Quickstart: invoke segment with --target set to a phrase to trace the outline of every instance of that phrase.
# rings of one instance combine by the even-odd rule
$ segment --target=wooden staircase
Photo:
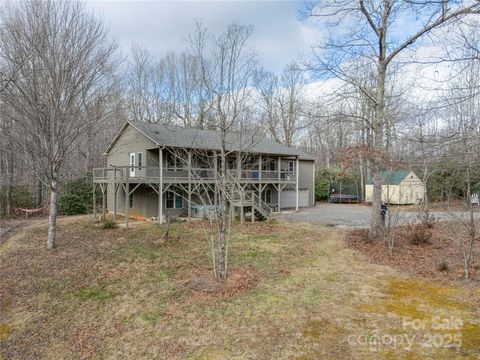
[[[261,198],[256,191],[252,190],[243,190],[240,184],[233,177],[229,180],[226,191],[228,201],[235,207],[244,207],[244,213],[251,212],[253,211],[255,218],[259,220],[264,220],[268,219],[273,211],[271,207],[265,202]]]

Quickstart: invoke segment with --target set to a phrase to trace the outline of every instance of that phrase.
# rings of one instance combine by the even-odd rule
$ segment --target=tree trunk
[[[51,184],[50,206],[48,230],[47,247],[48,251],[56,247],[56,231],[57,209],[57,200],[58,194],[57,185],[57,181],[53,180]]]
[[[39,180],[37,180],[36,199],[36,204],[37,208],[39,208],[43,206],[43,185],[41,181]]]
[[[224,222],[223,220],[219,230],[220,255],[219,264],[220,269],[219,270],[219,280],[223,281],[224,280],[225,280],[227,276],[226,265],[226,227]],[[225,215],[221,215],[224,216],[225,218]]]
[[[385,89],[386,67],[384,61],[380,60],[378,66],[377,85],[377,89],[375,111],[374,136],[374,152],[372,168],[373,172],[373,183],[372,216],[370,235],[373,238],[378,238],[382,235],[384,226],[381,215],[382,195],[382,185],[381,172],[384,166],[382,157],[384,149],[383,143],[384,113],[384,95]]]
[[[6,193],[5,197],[6,205],[6,217],[10,217],[11,215],[11,188],[12,188],[10,180],[9,179],[6,188]]]
[[[10,148],[11,152],[11,154],[7,159],[7,164],[8,180],[6,190],[6,216],[9,217],[12,215],[12,190],[14,182],[14,171],[13,156],[13,152],[12,148]]]

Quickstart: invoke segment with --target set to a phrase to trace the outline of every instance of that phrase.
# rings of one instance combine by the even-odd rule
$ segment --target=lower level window
[[[263,193],[263,201],[268,204],[271,204],[272,200],[272,198],[271,189],[266,189]]]
[[[172,192],[167,192],[166,197],[166,208],[171,209],[179,209],[183,208],[183,200],[181,196]]]
[[[134,195],[133,193],[129,195],[129,207],[132,208],[134,207]]]

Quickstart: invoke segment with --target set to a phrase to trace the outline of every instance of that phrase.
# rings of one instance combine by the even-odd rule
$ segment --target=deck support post
[[[97,183],[93,182],[93,216],[96,220],[96,214],[97,216],[96,211],[96,184]]]
[[[237,171],[237,177],[240,182],[242,176],[241,161],[241,154],[239,150],[237,153],[236,163]]]
[[[240,200],[240,216],[241,224],[244,224],[245,220],[244,205],[244,199],[245,195],[243,190],[241,191],[240,192],[241,195]]]
[[[258,162],[258,177],[259,183],[258,190],[259,202],[259,206],[261,205],[262,199],[262,160],[262,155],[259,155]]]
[[[117,197],[118,189],[119,185],[116,183],[114,183],[114,190],[113,207],[113,220],[115,224],[117,221]]]
[[[159,174],[158,195],[158,218],[157,220],[159,224],[163,224],[163,147],[159,147]]]
[[[316,205],[315,194],[315,188],[316,170],[316,164],[314,160],[313,165],[313,171],[312,178],[313,176],[312,183],[313,195],[312,202],[311,206],[315,206]],[[361,175],[363,178],[363,175],[361,171]],[[362,184],[362,189],[364,189],[363,185]],[[363,183],[363,180],[360,182]]]
[[[118,186],[119,186],[116,181],[117,170],[114,166],[114,172],[113,170],[114,175],[113,192],[113,222],[116,223],[117,221],[117,198]]]
[[[108,183],[105,184],[105,185],[101,187],[102,191],[102,218],[104,221],[106,217],[105,212],[106,214],[106,192],[108,185]]]
[[[126,178],[125,185],[125,225],[128,230],[129,224],[129,201],[130,197],[129,182],[129,174],[130,168],[125,168],[124,170],[126,174],[125,175],[125,180]]]
[[[278,159],[277,167],[278,171],[278,187],[277,196],[278,212],[282,211],[281,210],[281,193],[282,189],[281,184],[281,156],[279,156]]]
[[[188,220],[190,223],[191,219],[191,211],[192,191],[192,186],[191,182],[192,178],[192,155],[191,150],[188,150],[188,185],[187,204]]]
[[[295,169],[296,173],[296,210],[297,212],[299,209],[299,158],[297,155],[296,160],[296,165]]]

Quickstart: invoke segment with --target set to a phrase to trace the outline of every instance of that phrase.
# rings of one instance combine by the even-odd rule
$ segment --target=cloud
[[[313,26],[298,21],[298,9],[302,6],[303,2],[271,1],[198,1],[179,2],[130,1],[119,2],[99,1],[88,1],[87,6],[96,14],[100,14],[110,28],[113,35],[118,38],[122,51],[126,54],[132,44],[138,44],[146,48],[156,57],[161,57],[170,52],[181,52],[187,48],[186,37],[195,30],[195,20],[202,20],[204,25],[213,33],[219,33],[224,30],[227,25],[234,22],[254,25],[255,30],[251,42],[259,52],[266,68],[275,71],[280,71],[282,67],[307,49],[310,38],[315,32]]]

